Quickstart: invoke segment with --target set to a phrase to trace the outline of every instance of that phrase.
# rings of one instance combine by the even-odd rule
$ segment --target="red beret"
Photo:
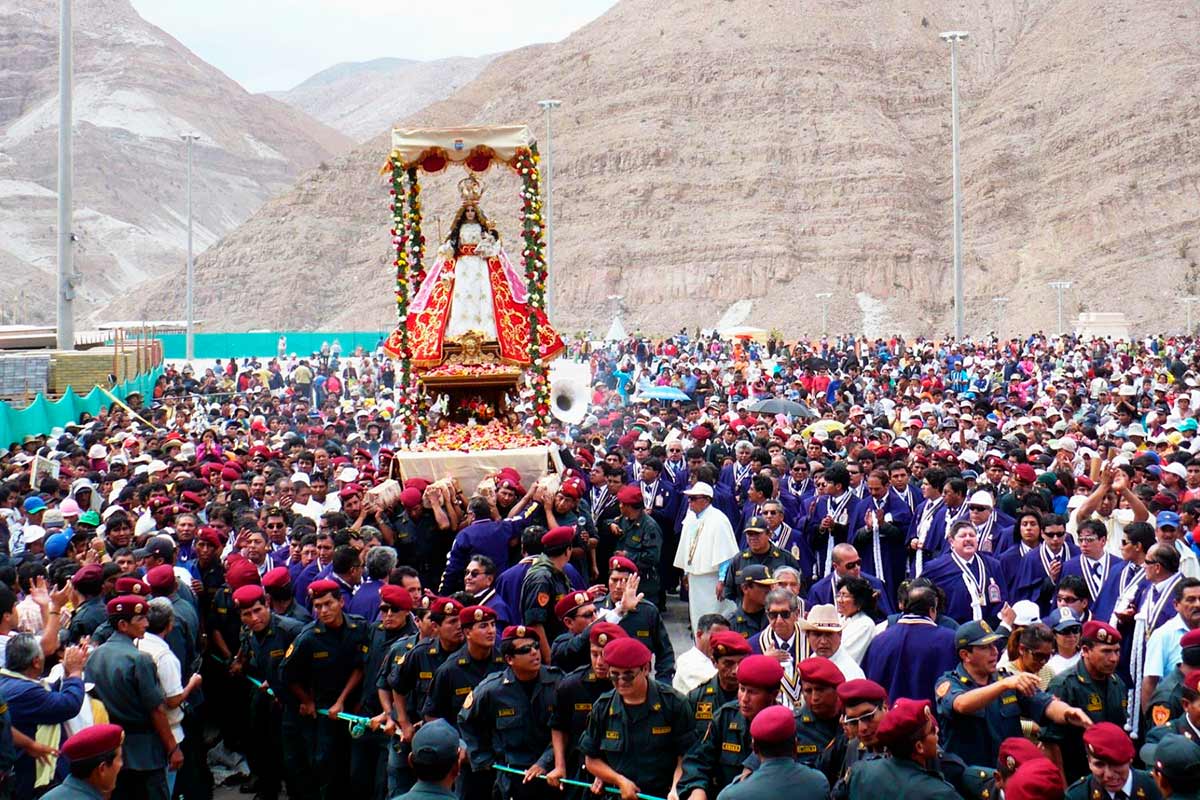
[[[595,458],[590,451],[580,449],[582,450],[575,451],[574,456],[575,460],[589,468],[593,466],[595,462]]]
[[[693,440],[704,441],[710,436],[709,430],[706,426],[698,425],[691,428],[690,435]]]
[[[335,593],[340,597],[340,586],[337,582],[330,579],[321,579],[310,583],[307,590],[310,597],[317,598],[328,594]]]
[[[257,456],[261,456],[265,459],[269,459],[271,455],[270,449],[263,445],[257,445],[250,448],[247,454],[249,458],[253,458]]]
[[[590,604],[594,601],[587,592],[579,591],[566,593],[556,604],[554,610],[556,617],[563,619],[569,614],[582,606]]]
[[[107,602],[106,610],[109,617],[114,618],[128,620],[137,615],[146,613],[147,607],[145,599],[141,597],[132,595],[120,595]]]
[[[536,639],[536,635],[524,625],[512,625],[504,629],[501,638],[504,640],[519,639],[525,638]]]
[[[156,496],[149,499],[147,503],[148,508],[155,510],[167,507],[171,504],[170,498],[161,496]]]
[[[572,526],[559,526],[550,530],[541,537],[541,542],[544,548],[562,548],[568,546],[574,538],[575,530]]]
[[[1080,476],[1075,479],[1077,487],[1082,487],[1090,490],[1095,488],[1095,484],[1093,480],[1086,476]]]
[[[1028,464],[1018,464],[1012,468],[1013,475],[1019,480],[1026,483],[1035,483],[1037,478],[1036,472],[1033,467]]]
[[[612,639],[604,646],[603,657],[608,666],[618,669],[636,669],[649,664],[651,657],[651,651],[643,644],[635,638],[630,637]]]
[[[177,582],[173,567],[164,563],[147,571],[145,579],[150,588],[152,594],[156,596],[167,596],[176,590]]]
[[[82,584],[92,583],[98,586],[103,582],[103,571],[101,566],[97,564],[90,564],[82,567],[74,573],[71,579],[72,584],[76,586]]]
[[[231,482],[240,479],[241,473],[236,468],[231,465],[225,465],[221,471],[221,479],[224,481],[229,481]]]
[[[223,548],[223,543],[219,532],[214,528],[206,526],[200,528],[197,534],[197,540],[209,544],[218,549]]]
[[[184,491],[181,495],[181,500],[192,504],[199,507],[203,507],[205,504],[203,497],[196,492],[188,491]]]
[[[379,597],[381,602],[404,611],[408,611],[412,609],[413,605],[412,595],[400,585],[390,584],[386,584],[380,588]]]
[[[347,483],[338,491],[338,496],[343,499],[358,495],[362,493],[362,487],[356,483]]]
[[[643,505],[644,501],[644,496],[642,490],[639,485],[630,484],[622,487],[617,494],[617,500],[621,503],[637,506]]]
[[[1008,463],[1002,458],[998,456],[989,456],[985,462],[985,468],[998,467],[1004,471],[1008,471]]]
[[[781,743],[794,739],[796,732],[795,718],[791,709],[781,705],[772,705],[760,711],[753,719],[750,726],[750,733],[755,741],[766,743]]]
[[[498,480],[507,480],[519,484],[521,481],[521,475],[515,468],[509,467],[504,467],[498,471],[497,476]]]
[[[364,448],[355,448],[352,454],[352,457],[360,457],[365,458],[369,460],[371,459],[371,455],[370,451]]]
[[[799,662],[797,666],[802,681],[837,687],[846,681],[840,669],[829,659],[817,656],[805,659]]]
[[[638,431],[630,431],[618,438],[618,446],[623,449],[630,449],[637,440],[639,433]]]
[[[262,587],[258,585],[250,584],[238,588],[233,594],[233,602],[241,609],[248,609],[260,601],[264,601],[265,595]]]
[[[710,636],[710,646],[713,657],[718,658],[727,656],[747,655],[751,653],[751,647],[748,640],[733,631],[717,631]]]
[[[913,738],[914,734],[923,729],[932,717],[929,701],[899,698],[884,716],[877,729],[876,738],[886,746]]]
[[[1101,644],[1117,644],[1121,642],[1122,636],[1116,628],[1106,623],[1095,620],[1091,620],[1082,626],[1082,636],[1084,640],[1093,640]]]
[[[1066,786],[1060,770],[1047,758],[1032,760],[1019,767],[1014,774],[1005,781],[1004,794],[1006,800],[1061,800],[1065,794]]]
[[[148,596],[151,592],[151,588],[148,583],[134,576],[123,576],[117,578],[114,586],[117,595],[127,595]]]
[[[778,689],[784,674],[781,664],[774,658],[761,655],[752,655],[745,658],[738,664],[737,677],[738,682],[750,686],[769,690]]]
[[[1180,649],[1186,648],[1200,646],[1200,628],[1196,628],[1191,630],[1184,634],[1180,641]]]
[[[67,739],[60,747],[60,754],[72,761],[82,761],[98,758],[114,752],[122,746],[124,735],[122,728],[115,724],[95,724],[81,730]]]
[[[262,576],[262,584],[265,588],[272,589],[281,589],[291,584],[291,577],[290,572],[287,567],[274,567]]]
[[[414,488],[408,488],[402,490],[400,494],[400,502],[405,508],[411,510],[420,507],[422,503],[422,492]]]
[[[1193,669],[1183,680],[1183,684],[1185,688],[1194,692],[1200,693],[1200,669]]]
[[[631,560],[622,556],[613,556],[609,561],[609,567],[610,571],[619,571],[626,572],[630,574],[638,574],[638,569],[635,563]]]
[[[616,624],[611,622],[601,621],[593,624],[589,630],[589,640],[591,644],[603,647],[607,645],[610,640],[629,637],[626,631]],[[1200,675],[1200,669],[1195,674]]]
[[[432,600],[429,607],[432,613],[442,614],[448,616],[457,615],[463,606],[457,601],[451,598],[439,597]]]
[[[458,613],[459,622],[464,626],[471,625],[478,622],[495,622],[497,618],[496,612],[490,607],[483,605],[474,605],[463,608]]]
[[[1004,740],[999,748],[998,763],[1001,770],[1007,775],[1011,775],[1022,765],[1038,758],[1048,758],[1047,754],[1030,740],[1020,736],[1014,736]]]
[[[254,583],[260,583],[260,578],[256,567],[248,561],[243,559],[231,560],[226,571],[226,582],[232,590],[236,590],[242,586]]]
[[[885,688],[873,681],[866,679],[854,679],[840,684],[837,688],[837,693],[844,706],[865,702],[881,704],[887,701],[887,692]]]
[[[585,486],[583,481],[577,477],[573,476],[563,481],[559,490],[563,495],[577,500],[583,497],[585,490]]]
[[[1083,732],[1083,740],[1088,755],[1112,764],[1126,764],[1132,762],[1136,751],[1129,736],[1121,727],[1109,722],[1101,722],[1093,725]]]
[[[506,488],[512,490],[515,494],[524,495],[526,491],[522,484],[518,480],[514,480],[507,478],[502,478],[497,481],[497,488],[502,489]]]

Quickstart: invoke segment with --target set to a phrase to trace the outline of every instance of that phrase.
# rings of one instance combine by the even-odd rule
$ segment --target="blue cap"
[[[956,631],[956,649],[992,644],[1005,638],[996,632],[984,621],[973,621],[959,626]]]
[[[961,474],[962,480],[977,480],[979,476],[975,470],[967,469],[969,470],[964,470]]]
[[[412,762],[428,765],[435,765],[444,763],[448,766],[457,761],[460,746],[462,746],[457,730],[446,721],[441,719],[424,723],[413,737],[411,755]]]
[[[1182,432],[1196,432],[1200,426],[1195,418],[1189,418],[1182,421],[1178,427],[1178,430]]]
[[[67,533],[57,533],[46,538],[44,544],[44,553],[47,558],[52,560],[58,558],[63,557],[66,553],[70,544],[71,535]]]
[[[47,509],[47,505],[41,497],[37,495],[31,495],[23,501],[23,508],[26,513],[32,515],[43,511]]]
[[[1162,528],[1167,527],[1180,528],[1180,517],[1177,512],[1165,510],[1157,513],[1156,518],[1156,527]]]
[[[1056,632],[1061,632],[1072,627],[1082,627],[1082,619],[1078,616],[1067,605],[1056,609],[1043,619],[1044,624]]]

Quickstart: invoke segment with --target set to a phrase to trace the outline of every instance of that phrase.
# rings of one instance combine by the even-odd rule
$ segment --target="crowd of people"
[[[751,799],[787,789],[809,797],[1140,798],[1200,797],[1200,449],[1195,339],[1160,337],[1132,342],[1043,337],[962,342],[844,337],[788,344],[682,333],[661,341],[568,342],[568,356],[588,363],[594,380],[583,421],[555,424],[548,438],[563,469],[538,476],[500,465],[478,485],[400,470],[390,361],[375,354],[326,352],[167,370],[152,393],[7,448],[0,466],[0,797],[212,798],[215,773],[257,797],[582,798],[611,789],[622,797]],[[670,620],[684,621],[691,641],[671,641]],[[665,386],[689,399],[651,400]],[[518,420],[528,401],[512,398]]]

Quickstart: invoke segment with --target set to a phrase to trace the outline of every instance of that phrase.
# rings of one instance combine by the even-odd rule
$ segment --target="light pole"
[[[1192,295],[1194,296],[1185,296],[1180,298],[1185,305],[1186,309],[1186,325],[1187,325],[1185,333],[1189,336],[1192,332],[1192,307],[1194,303],[1200,301],[1200,297]]]
[[[954,286],[955,339],[961,339],[964,334],[964,280],[962,260],[962,199],[959,148],[959,111],[957,65],[957,52],[958,42],[967,40],[970,35],[966,31],[951,31],[940,34],[941,39],[950,43],[951,57],[952,113],[952,161],[953,183],[953,250]]]
[[[1057,321],[1058,337],[1064,335],[1063,307],[1063,292],[1072,287],[1072,282],[1065,280],[1051,281],[1048,286],[1057,291]]]
[[[186,142],[187,152],[187,183],[186,192],[187,214],[187,257],[186,280],[186,340],[185,355],[186,359],[189,363],[194,360],[194,274],[193,239],[192,182],[192,155],[193,143],[199,140],[199,136],[195,134],[183,134],[180,138]]]
[[[59,350],[73,350],[75,345],[73,307],[76,280],[73,263],[74,236],[73,231],[73,154],[72,150],[73,118],[72,112],[73,52],[72,0],[60,0],[60,37],[59,82],[60,102],[58,152],[57,247],[58,266],[56,304],[57,329],[56,345]]]
[[[822,327],[821,331],[822,335],[827,335],[828,331],[828,300],[832,297],[832,293],[828,292],[820,292],[813,296],[821,302],[822,308]]]
[[[546,258],[547,276],[546,285],[546,312],[549,317],[553,297],[554,275],[552,205],[552,178],[553,174],[552,157],[552,111],[562,105],[561,100],[545,99],[538,101],[538,105],[545,111],[546,126],[545,181],[544,193],[545,199],[545,217],[547,241]]]
[[[994,296],[993,303],[999,308],[996,323],[996,335],[998,340],[1003,339],[1002,332],[1002,327],[1005,316],[1006,305],[1010,302],[1010,298],[1006,296]]]

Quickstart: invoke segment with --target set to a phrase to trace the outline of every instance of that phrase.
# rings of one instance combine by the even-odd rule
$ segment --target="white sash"
[[[1106,552],[1100,559],[1100,572],[1099,576],[1094,576],[1091,567],[1090,560],[1081,554],[1080,559],[1084,579],[1088,587],[1093,603],[1098,598],[1101,590],[1106,582],[1110,569],[1110,561]]]
[[[874,572],[881,581],[887,583],[883,568],[880,535],[880,518],[884,516],[887,503],[886,496],[882,504],[872,496],[873,509],[872,542],[872,554],[874,561]]]
[[[1049,548],[1043,543],[1038,549],[1042,566],[1047,577],[1051,576],[1051,565],[1055,562],[1062,561],[1064,556],[1068,552],[1064,544],[1062,554],[1057,555],[1051,554]]]
[[[915,511],[915,503],[912,497],[911,486],[906,486],[903,493],[896,491],[892,486],[889,490],[894,492],[908,505],[910,512]]]
[[[827,515],[833,519],[834,524],[848,525],[847,512],[848,506],[852,496],[852,492],[848,491],[836,498],[826,498],[827,506]],[[826,546],[824,565],[824,574],[829,574],[832,566],[832,551],[835,545],[833,533],[831,528]]]
[[[927,501],[923,508],[921,516],[918,522],[917,537],[918,546],[915,554],[914,575],[919,577],[923,569],[924,549],[926,540],[935,515],[944,504],[943,500],[939,499],[932,503]]]
[[[972,617],[975,622],[983,619],[983,609],[986,604],[985,591],[988,582],[987,569],[983,559],[976,556],[971,560],[979,565],[980,574],[977,578],[969,563],[952,551],[951,555],[952,559],[959,568],[962,574],[963,581],[971,598]]]
[[[653,510],[658,491],[659,481],[655,480],[652,484],[648,485],[643,482],[642,485],[644,509],[648,512]]]
[[[674,464],[670,461],[666,461],[664,465],[672,481],[676,481],[680,469],[686,469],[686,465],[682,462],[678,464]]]
[[[987,522],[980,526],[976,526],[977,536],[979,543],[979,549],[984,552],[989,553],[994,552],[995,548],[991,536],[995,521],[995,512],[994,510],[989,514]]]
[[[1155,623],[1172,594],[1175,586],[1182,577],[1178,572],[1159,586],[1157,599],[1153,599],[1155,587],[1151,586],[1147,593],[1148,603],[1144,603],[1135,616],[1135,631],[1131,650],[1130,667],[1132,682],[1130,689],[1131,709],[1140,709],[1141,697],[1141,685],[1144,673],[1145,648],[1149,637],[1155,629]],[[1138,735],[1140,713],[1129,714],[1126,728],[1134,738]]]
[[[745,479],[749,474],[751,467],[748,465],[742,465],[735,463],[733,466],[733,488],[736,493],[743,479]]]

